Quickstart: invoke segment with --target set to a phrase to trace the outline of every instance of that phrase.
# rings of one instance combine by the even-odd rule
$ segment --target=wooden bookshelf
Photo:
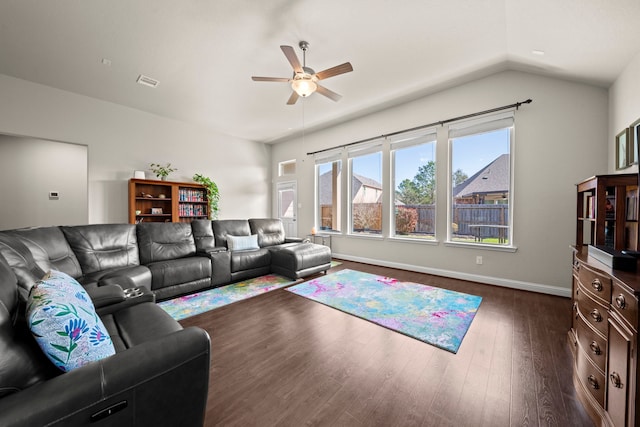
[[[638,250],[639,233],[638,222],[638,174],[615,174],[595,176],[577,184],[577,217],[576,246],[590,245],[604,245],[617,250]]]
[[[152,222],[190,222],[195,219],[207,219],[209,215],[209,208],[206,188],[200,184],[194,183],[155,180],[129,179],[129,206],[128,219],[129,223]]]

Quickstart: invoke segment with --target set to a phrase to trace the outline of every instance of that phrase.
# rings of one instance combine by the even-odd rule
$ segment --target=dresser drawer
[[[585,319],[587,323],[600,332],[604,336],[606,336],[608,332],[608,327],[607,323],[608,319],[608,312],[606,307],[594,299],[586,292],[584,290],[583,286],[579,287],[577,304],[580,315]]]
[[[597,401],[601,407],[604,407],[605,393],[605,388],[606,386],[604,374],[592,363],[587,355],[583,351],[579,343],[578,346],[578,350],[576,353],[576,370],[579,380],[583,385]]]
[[[578,268],[579,279],[584,288],[593,295],[604,303],[610,302],[612,282],[610,276],[601,273],[588,267],[582,263]]]
[[[616,312],[624,319],[633,330],[637,332],[638,310],[638,302],[634,295],[616,281],[614,280],[612,290],[611,305]]]
[[[578,341],[583,350],[597,367],[604,372],[606,364],[607,344],[606,339],[601,336],[585,324],[584,320],[580,317],[575,321],[577,337]]]

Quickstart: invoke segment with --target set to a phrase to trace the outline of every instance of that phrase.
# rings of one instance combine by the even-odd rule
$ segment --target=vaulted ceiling
[[[400,0],[325,0],[321,2],[306,0],[54,0],[1,0],[0,5],[0,73],[198,125],[245,139],[274,143],[298,134],[304,124],[307,130],[317,129],[432,93],[446,87],[506,69],[524,70],[608,87],[640,49],[640,0]],[[338,103],[316,93],[292,106],[285,104],[292,90],[287,83],[252,82],[251,76],[291,77],[291,67],[278,46],[291,45],[302,56],[297,46],[301,39],[310,43],[306,64],[318,71],[350,60],[355,71],[322,81],[326,87],[344,96]],[[155,89],[135,83],[140,73],[161,82]]]

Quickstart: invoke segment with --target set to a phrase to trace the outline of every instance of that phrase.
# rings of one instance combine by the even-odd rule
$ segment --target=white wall
[[[87,187],[88,183],[87,166],[87,146],[39,139],[0,135],[0,215],[0,230],[34,226],[86,224],[88,219]],[[50,197],[50,191],[58,192],[58,197]]]
[[[616,171],[615,166],[615,136],[621,131],[640,118],[640,54],[638,54],[630,62],[611,87],[609,91],[609,131],[607,137],[609,144],[609,149],[608,153],[609,159],[608,165],[609,169],[609,173],[630,173],[639,171],[637,165],[620,171]]]
[[[490,283],[570,296],[571,280],[571,258],[570,245],[575,242],[575,184],[591,175],[607,172],[608,95],[606,89],[514,71],[506,71],[322,131],[305,135],[304,142],[298,139],[275,145],[272,152],[272,169],[276,171],[278,162],[295,158],[298,162],[296,177],[299,191],[299,228],[301,236],[314,225],[314,161],[306,153],[408,128],[533,98],[533,104],[522,106],[516,114],[515,147],[513,154],[515,163],[514,222],[513,242],[518,249],[514,253],[483,249],[444,246],[442,234],[438,245],[419,244],[387,239],[374,239],[355,236],[338,235],[333,237],[333,249],[337,256]],[[438,185],[438,210],[437,231],[443,233],[446,229],[446,185]],[[439,158],[446,157],[446,139],[441,133],[436,152]],[[440,183],[446,181],[447,171],[440,169],[437,174]],[[483,255],[483,265],[475,265],[475,255]]]
[[[135,170],[147,170],[150,163],[170,163],[179,170],[169,177],[177,181],[190,181],[193,174],[200,173],[210,177],[218,184],[221,193],[220,218],[268,217],[270,210],[270,147],[264,144],[238,139],[190,124],[154,115],[133,109],[14,78],[0,74],[0,133],[36,137],[87,145],[89,154],[89,223],[116,223],[127,222],[128,196],[127,182]],[[154,178],[149,171],[147,177]]]

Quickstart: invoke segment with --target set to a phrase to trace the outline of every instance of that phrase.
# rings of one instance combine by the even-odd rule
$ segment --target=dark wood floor
[[[212,364],[206,420],[207,426],[305,426],[589,426],[593,425],[575,396],[571,379],[571,355],[566,338],[571,318],[569,299],[345,261],[336,269],[349,268],[483,296],[481,306],[456,355],[280,289],[181,321],[184,326],[196,325],[208,330],[212,340]]]

